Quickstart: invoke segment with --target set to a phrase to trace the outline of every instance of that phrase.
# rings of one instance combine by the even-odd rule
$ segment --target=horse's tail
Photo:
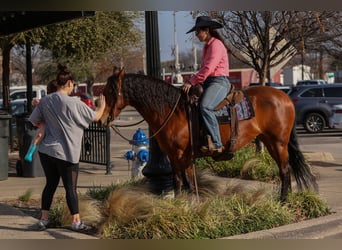
[[[299,188],[302,189],[304,188],[316,191],[318,190],[318,187],[315,176],[312,173],[310,167],[306,161],[303,154],[299,148],[299,145],[295,127],[294,125],[291,131],[290,140],[288,146],[289,159],[289,163],[292,169],[292,172]]]

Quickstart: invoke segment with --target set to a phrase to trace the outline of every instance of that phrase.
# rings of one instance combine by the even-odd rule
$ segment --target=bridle
[[[147,138],[144,140],[148,140],[153,138],[158,135],[165,126],[169,121],[174,113],[182,95],[180,93],[173,107],[166,118],[163,122],[158,130]],[[119,103],[123,103],[123,94],[121,88],[119,88],[118,91],[118,99],[120,96],[120,102],[119,99],[111,105],[111,107],[109,115],[107,119],[107,124],[108,124],[115,119],[115,116],[112,120],[112,115],[115,110],[115,106]],[[129,127],[137,125],[146,120],[142,118],[142,120],[136,123],[128,125],[118,125],[112,124],[111,127],[113,130],[115,132],[122,138],[127,141],[131,142],[131,139],[129,139],[123,135],[122,134],[119,130],[118,128],[121,127]],[[113,90],[114,93],[115,91],[114,86],[112,86]]]

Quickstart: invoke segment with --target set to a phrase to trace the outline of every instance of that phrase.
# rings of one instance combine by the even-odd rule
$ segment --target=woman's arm
[[[95,112],[96,113],[95,117],[93,121],[99,121],[104,111],[106,105],[105,98],[102,94],[99,97],[98,106]]]

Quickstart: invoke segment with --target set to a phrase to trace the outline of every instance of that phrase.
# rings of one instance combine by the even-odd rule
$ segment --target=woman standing
[[[201,16],[196,19],[196,25],[186,33],[189,33],[194,31],[198,39],[205,44],[203,50],[201,66],[198,72],[185,83],[183,87],[183,92],[188,93],[191,87],[198,84],[203,84],[203,93],[200,104],[200,108],[203,119],[213,142],[213,149],[210,145],[201,147],[202,152],[220,153],[224,150],[221,140],[218,122],[213,109],[224,99],[230,90],[231,85],[228,79],[229,73],[229,66],[227,49],[222,38],[216,29],[224,27],[223,25],[207,16]]]
[[[105,108],[105,99],[101,95],[99,99],[99,105],[96,111],[92,110],[84,103],[77,98],[69,96],[73,89],[74,85],[74,79],[72,73],[65,66],[59,65],[56,81],[57,91],[48,95],[41,99],[39,103],[33,111],[29,118],[32,124],[36,126],[45,125],[45,135],[38,148],[40,159],[46,178],[46,184],[42,192],[41,209],[41,218],[38,224],[38,230],[45,230],[49,224],[49,212],[53,199],[54,194],[61,178],[65,189],[67,204],[72,217],[71,225],[71,229],[75,231],[87,231],[92,228],[84,224],[81,220],[79,212],[77,190],[76,192],[79,167],[79,161],[81,149],[81,143],[84,129],[88,127],[91,122],[99,120]]]

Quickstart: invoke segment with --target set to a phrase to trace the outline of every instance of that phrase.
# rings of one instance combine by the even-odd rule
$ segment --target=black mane
[[[153,107],[159,114],[163,114],[165,106],[166,105],[171,108],[174,106],[179,96],[182,92],[180,89],[160,79],[153,78],[149,76],[138,74],[125,74],[123,82],[123,87],[124,99],[128,99],[132,106],[137,105],[143,106],[149,108]],[[182,98],[180,103],[183,104]]]

